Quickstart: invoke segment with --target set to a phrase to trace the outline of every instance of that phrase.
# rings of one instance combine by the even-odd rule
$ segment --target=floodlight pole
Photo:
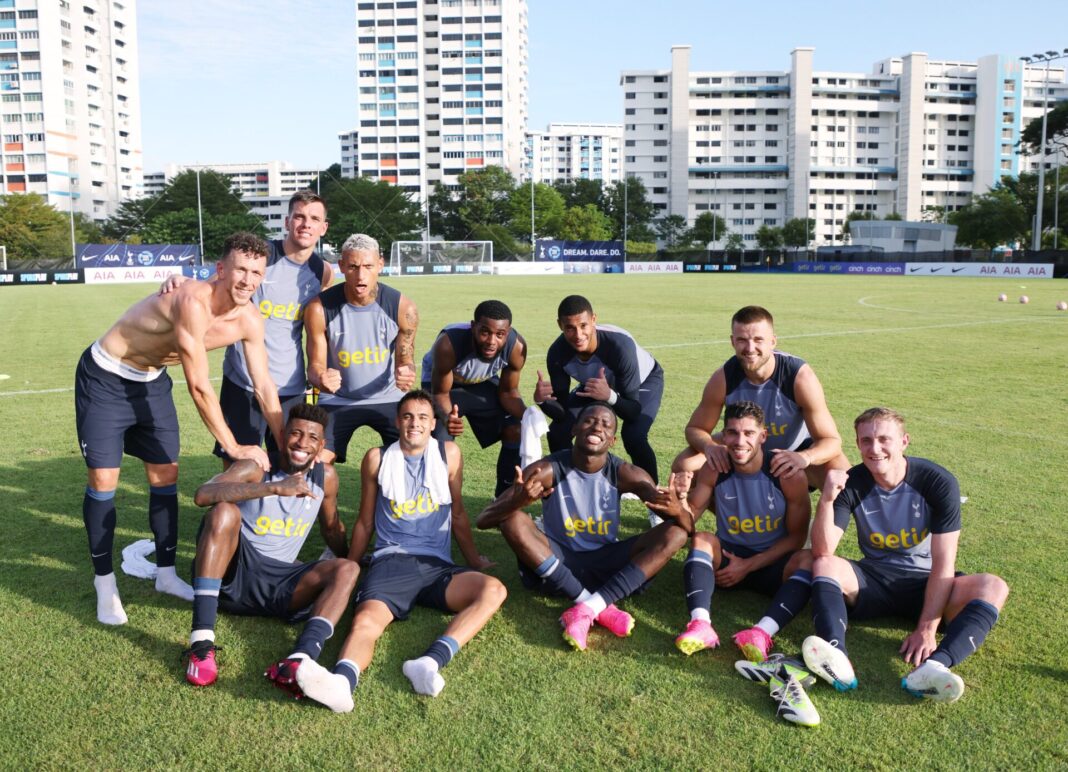
[[[1042,223],[1043,216],[1045,165],[1047,142],[1047,122],[1048,92],[1050,63],[1068,55],[1068,48],[1059,54],[1055,51],[1048,51],[1023,58],[1027,65],[1033,61],[1045,63],[1043,86],[1042,115],[1039,168],[1036,212],[1032,237],[1032,251],[1039,251],[1041,247]]]
[[[204,245],[203,230],[200,181],[200,170],[198,166],[196,170],[197,209],[198,215],[199,241],[201,265],[204,265]]]

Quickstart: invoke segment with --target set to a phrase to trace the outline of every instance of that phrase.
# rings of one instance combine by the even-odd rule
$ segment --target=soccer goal
[[[493,243],[489,241],[396,241],[392,243],[388,271],[390,275],[454,274],[471,273],[482,273],[491,274],[493,270]]]

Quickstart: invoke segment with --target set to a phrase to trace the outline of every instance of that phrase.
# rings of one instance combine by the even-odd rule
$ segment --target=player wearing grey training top
[[[828,473],[812,531],[813,574],[812,601],[815,633],[804,642],[804,657],[809,668],[841,690],[854,688],[857,682],[845,646],[846,620],[892,616],[919,617],[916,626],[899,648],[907,662],[918,666],[901,684],[913,695],[951,702],[963,694],[964,682],[949,669],[977,650],[996,621],[1009,592],[1005,581],[992,574],[956,575],[955,562],[961,524],[959,487],[953,475],[933,462],[903,455],[910,441],[901,415],[886,408],[871,408],[853,422],[863,463],[845,472],[836,469]],[[863,559],[856,562],[833,555],[852,516],[856,522]],[[942,641],[936,644],[936,632],[943,621],[946,626]]]
[[[415,384],[414,345],[419,313],[411,301],[396,290],[379,283],[378,279],[384,265],[377,242],[368,235],[356,234],[347,239],[342,247],[339,267],[344,276],[345,282],[324,292],[309,303],[305,315],[308,352],[308,381],[320,390],[319,402],[331,415],[331,425],[323,455],[324,460],[344,462],[348,443],[357,428],[367,426],[377,431],[385,444],[392,444],[398,437],[394,421],[395,407],[401,396]]]

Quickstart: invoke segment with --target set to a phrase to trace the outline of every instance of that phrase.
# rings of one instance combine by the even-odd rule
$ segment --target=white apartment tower
[[[527,148],[523,178],[529,181],[532,174],[535,182],[551,183],[558,180],[595,179],[610,184],[622,180],[622,124],[551,123],[544,132],[529,131],[526,136]]]
[[[455,185],[459,174],[493,165],[503,166],[519,177],[523,168],[528,99],[527,62],[527,5],[525,0],[394,0],[387,2],[357,2],[358,130],[341,135],[342,146],[348,146],[351,163],[343,163],[344,170],[397,184],[424,201],[437,185]]]
[[[122,199],[142,194],[142,168],[138,58],[135,0],[0,0],[0,132],[3,136],[1,193],[39,193],[61,212],[72,209],[96,220],[106,219]]]
[[[936,61],[916,52],[876,62],[870,73],[815,71],[812,47],[793,50],[790,70],[690,72],[690,46],[672,47],[670,70],[623,71],[625,171],[642,179],[655,206],[665,214],[683,215],[691,224],[701,212],[712,211],[725,219],[729,230],[751,243],[760,225],[781,227],[787,220],[806,216],[815,221],[812,245],[840,243],[846,215],[856,210],[882,217],[895,212],[908,220],[920,220],[936,206],[951,211],[968,203],[972,195],[984,193],[1003,176],[1037,170],[1038,159],[1017,155],[1020,132],[1033,118],[1041,116],[1045,68],[998,55],[982,57],[978,63]],[[1049,70],[1049,105],[1068,96],[1064,67]]]

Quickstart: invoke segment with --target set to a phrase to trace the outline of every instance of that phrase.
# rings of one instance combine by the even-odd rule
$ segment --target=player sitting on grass
[[[576,603],[560,617],[564,639],[575,649],[586,650],[589,629],[595,621],[619,637],[630,635],[634,622],[631,616],[613,604],[639,590],[682,548],[693,531],[693,518],[671,485],[665,490],[657,487],[646,471],[609,453],[616,440],[617,418],[609,406],[595,402],[579,411],[573,429],[573,448],[555,453],[526,467],[512,485],[477,517],[478,528],[498,528],[519,559],[523,586],[570,598]],[[640,535],[619,540],[620,496],[632,491],[654,511],[671,518]],[[544,534],[522,508],[543,499]]]
[[[846,620],[892,616],[918,617],[918,623],[899,648],[907,663],[919,666],[902,679],[902,687],[915,696],[950,702],[960,698],[965,687],[961,678],[949,670],[978,649],[997,620],[1009,591],[1004,580],[993,574],[955,575],[955,563],[961,524],[959,487],[954,475],[932,461],[903,455],[910,441],[901,414],[881,406],[864,411],[853,423],[863,463],[847,471],[829,471],[812,530],[813,572],[812,601],[815,632],[803,644],[804,659],[810,670],[843,692],[858,685],[845,648]],[[857,562],[833,555],[853,515],[863,558]],[[936,645],[936,631],[942,621],[946,626],[942,642]]]
[[[335,554],[346,554],[345,529],[337,514],[338,477],[333,467],[316,461],[324,445],[328,414],[317,406],[298,404],[289,411],[278,466],[265,474],[254,461],[240,460],[198,488],[194,499],[199,506],[211,506],[201,524],[194,567],[192,628],[186,677],[194,686],[208,686],[217,679],[214,631],[218,607],[231,614],[270,616],[293,622],[308,620],[289,658],[271,666],[265,675],[283,690],[294,691],[294,676],[302,662],[315,660],[346,607],[360,570],[357,564],[343,558],[305,563],[295,562],[316,518],[326,543]]]
[[[458,436],[464,431],[463,416],[467,419],[482,449],[500,441],[497,463],[496,496],[512,485],[515,468],[520,464],[520,425],[525,407],[519,391],[520,374],[526,361],[527,344],[513,327],[511,310],[501,301],[487,300],[477,304],[472,321],[449,325],[441,331],[422,362],[423,388],[433,393],[439,416],[435,437],[441,442]]]
[[[710,622],[710,606],[715,587],[751,589],[771,595],[777,592],[787,577],[787,567],[792,556],[804,543],[812,510],[804,475],[796,474],[777,478],[769,471],[770,457],[762,452],[767,433],[763,409],[754,402],[742,401],[725,406],[723,442],[728,451],[732,470],[727,473],[718,473],[707,464],[699,471],[688,498],[690,510],[697,514],[709,509],[715,514],[716,534],[702,531],[695,534],[683,571],[690,621],[684,632],[675,639],[676,646],[687,655],[718,645],[719,639]]]
[[[394,620],[405,620],[417,604],[455,615],[443,632],[420,657],[405,662],[402,670],[418,694],[436,697],[446,685],[439,671],[483,628],[507,597],[502,582],[478,571],[494,565],[476,550],[462,499],[462,459],[459,447],[453,442],[440,443],[431,436],[435,425],[433,401],[428,392],[418,390],[407,393],[396,406],[399,440],[387,448],[371,448],[364,457],[361,469],[361,502],[349,555],[354,561],[363,556],[373,535],[377,536],[371,562],[357,593],[352,627],[332,672],[313,662],[297,670],[297,681],[304,694],[337,712],[349,712],[354,708],[353,694],[362,672],[370,665],[377,640]],[[452,563],[449,534],[454,537],[470,569]]]

